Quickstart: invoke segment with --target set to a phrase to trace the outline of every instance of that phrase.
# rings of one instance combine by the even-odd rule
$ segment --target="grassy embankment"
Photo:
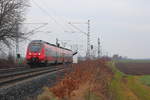
[[[115,62],[128,63],[150,63],[150,60],[148,58],[147,60],[143,59],[144,60],[141,59],[137,60],[139,59],[135,60],[129,60],[131,59],[127,60],[129,59],[125,60],[115,60]]]
[[[150,75],[142,75],[140,76],[136,76],[140,82],[144,84],[145,85],[150,86]],[[118,61],[114,61],[117,63],[150,63],[150,60],[120,60]]]
[[[113,78],[111,82],[111,85],[109,86],[110,88],[110,95],[112,96],[113,100],[150,100],[150,87],[147,86],[141,83],[143,82],[138,79],[141,77],[137,76],[125,75],[125,74],[121,72],[117,69],[115,68],[115,64],[116,63],[112,62],[110,63],[109,64],[109,65],[112,69],[114,73],[115,73]],[[141,80],[142,80],[147,78],[141,78]]]
[[[106,65],[106,61],[104,60],[96,60],[94,61],[88,61],[82,62],[78,64],[74,64],[72,68],[73,71],[65,75],[64,79],[63,79],[54,86],[54,87],[45,89],[44,93],[38,96],[38,100],[108,100],[108,87],[113,75],[112,71]]]
[[[150,86],[150,75],[142,75],[144,76],[139,76],[139,80],[144,84],[148,86]]]
[[[142,82],[149,84],[149,80],[147,83],[147,79],[150,79],[150,77],[143,76],[139,77],[140,76],[134,76],[126,75],[118,70],[117,68],[116,70],[115,63],[113,62],[107,62],[102,60],[98,60],[96,61],[89,61],[78,64],[73,65],[72,69],[74,70],[70,73],[65,75],[64,79],[63,79],[53,87],[51,88],[45,88],[45,90],[42,94],[38,96],[38,100],[150,100],[150,87],[146,86]],[[105,64],[108,63],[107,65]]]

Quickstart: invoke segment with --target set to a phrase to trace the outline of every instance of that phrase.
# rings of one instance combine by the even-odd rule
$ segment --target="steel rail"
[[[14,68],[7,68],[3,69],[5,68],[1,69],[0,70],[0,74],[3,74],[13,72],[25,70],[29,69],[29,67],[18,67]]]
[[[0,75],[0,79],[3,78],[5,78],[14,76],[23,74],[28,73],[39,71],[43,70],[50,69],[50,67],[45,67],[43,68],[35,68],[37,69],[33,68],[35,69],[31,69],[20,71],[16,71],[11,73],[7,73]]]
[[[0,79],[0,87],[1,87],[7,84],[20,81],[30,78],[31,78],[41,75],[52,72],[56,72],[64,69],[64,67],[58,67],[60,68],[57,67],[52,69],[45,68],[47,69],[32,71],[20,74],[16,74],[12,76],[5,77]]]

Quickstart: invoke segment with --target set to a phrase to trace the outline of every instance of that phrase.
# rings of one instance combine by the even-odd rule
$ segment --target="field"
[[[150,75],[150,61],[126,61],[124,62],[118,62],[117,61],[116,66],[118,69],[126,74],[135,75]]]
[[[115,74],[114,77],[111,82],[110,89],[112,96],[113,99],[111,100],[150,100],[150,88],[148,84],[150,84],[150,79],[149,75],[144,75],[144,72],[142,72],[142,76],[139,69],[140,67],[143,70],[141,67],[144,66],[141,64],[148,65],[146,60],[146,62],[140,61],[122,61],[120,62],[113,62],[109,63],[109,65],[112,69]],[[137,65],[138,65],[138,67],[134,66]],[[146,68],[149,66],[144,67]],[[118,70],[119,69],[121,70]],[[135,70],[137,71],[134,71]]]
[[[89,61],[82,62],[78,64],[73,64],[72,68],[72,72],[68,72],[63,79],[60,80],[55,86],[48,88],[44,88],[44,92],[38,96],[37,100],[150,100],[150,80],[149,71],[147,71],[149,68],[150,63],[146,61],[147,62],[139,61],[130,61],[120,62],[110,61],[102,59],[97,60]]]
[[[120,61],[116,62],[116,68],[117,68],[122,72],[129,76],[130,77],[134,77],[134,79],[135,79],[139,82],[143,84],[144,86],[148,86],[149,88],[150,84],[150,60],[130,60],[126,61]]]

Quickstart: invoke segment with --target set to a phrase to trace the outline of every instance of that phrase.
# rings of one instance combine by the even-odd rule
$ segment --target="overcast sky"
[[[123,56],[127,56],[131,58],[150,58],[150,30],[150,0],[30,0],[30,7],[27,9],[26,14],[27,19],[26,22],[43,23],[47,23],[49,24],[45,27],[38,30],[44,32],[39,32],[33,35],[31,39],[41,39],[55,44],[55,39],[57,38],[61,40],[68,40],[68,46],[71,44],[80,44],[80,54],[85,54],[86,48],[86,36],[82,33],[69,33],[63,31],[77,31],[66,23],[71,22],[76,22],[85,23],[88,19],[91,20],[91,44],[97,46],[97,37],[99,36],[101,38],[103,53],[107,52],[112,55],[114,54],[118,54]],[[80,24],[75,26],[79,27],[83,31],[87,32],[87,24]],[[38,25],[27,25],[26,27],[29,29],[38,27]],[[46,31],[51,31],[51,33],[46,33]]]

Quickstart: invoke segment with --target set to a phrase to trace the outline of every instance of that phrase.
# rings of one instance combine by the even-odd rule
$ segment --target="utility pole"
[[[17,23],[17,24],[16,28],[17,26],[16,31],[17,29],[16,36],[16,63],[20,57],[19,50],[19,23]]]
[[[74,28],[82,33],[84,33],[87,37],[87,50],[86,54],[87,58],[90,58],[90,47],[91,49],[90,42],[90,21],[89,19],[87,23],[73,23],[69,22],[70,25]],[[88,25],[88,29],[87,32],[82,31],[82,30],[74,25],[75,24],[87,24]],[[73,31],[73,33],[74,33],[74,32]]]
[[[98,58],[102,57],[101,56],[100,43],[100,38],[98,38]]]
[[[20,36],[19,31],[19,22],[20,21],[16,20],[16,61],[18,64],[18,59],[20,58],[19,49],[19,34]],[[20,16],[19,15],[19,10],[20,12],[19,8],[17,14],[18,20]],[[19,4],[21,2],[18,0],[17,1],[16,3]]]
[[[90,20],[88,20],[88,27],[87,40],[87,56],[89,59],[90,55]]]

